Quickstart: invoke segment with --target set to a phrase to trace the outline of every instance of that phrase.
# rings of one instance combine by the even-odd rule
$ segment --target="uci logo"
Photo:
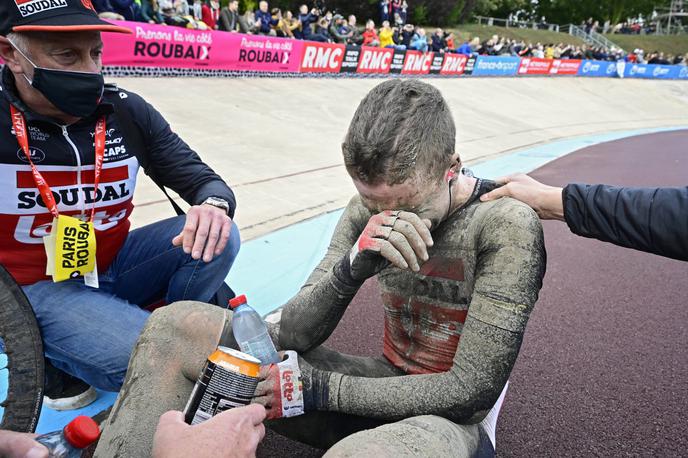
[[[609,74],[611,74],[615,72],[616,70],[616,64],[614,63],[612,63],[608,65],[606,73]]]
[[[37,148],[31,147],[29,148],[31,157],[31,161],[35,163],[39,163],[45,160],[46,156],[44,152]],[[28,159],[24,153],[23,149],[20,148],[17,152],[17,156],[19,160],[25,163],[29,163]]]
[[[582,72],[584,73],[588,73],[589,72],[591,68],[591,64],[590,62],[586,62],[583,66]]]
[[[685,67],[682,67],[679,74],[679,78],[688,78],[688,68],[687,66],[683,66]]]

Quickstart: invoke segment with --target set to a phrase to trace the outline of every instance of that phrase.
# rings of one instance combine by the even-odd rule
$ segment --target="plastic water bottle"
[[[77,458],[81,457],[82,449],[86,448],[97,440],[100,434],[100,430],[98,425],[92,418],[85,416],[78,416],[68,424],[61,430],[56,431],[39,436],[35,440],[48,448],[50,458]]]
[[[247,300],[245,295],[241,295],[229,301],[229,305],[234,312],[232,319],[232,327],[234,336],[240,347],[241,351],[250,355],[260,360],[263,365],[266,365],[280,362],[280,358],[270,337],[265,323],[258,313],[247,304]]]

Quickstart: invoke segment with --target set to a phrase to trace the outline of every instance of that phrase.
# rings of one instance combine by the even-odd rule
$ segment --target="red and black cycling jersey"
[[[42,237],[49,233],[53,217],[47,209],[33,180],[30,164],[15,137],[10,116],[10,103],[23,112],[26,121],[31,158],[51,188],[61,214],[86,218],[95,204],[94,226],[96,230],[98,271],[105,272],[126,239],[130,226],[129,219],[134,207],[133,200],[139,163],[132,141],[128,142],[117,120],[111,99],[117,97],[126,102],[127,114],[143,135],[151,168],[162,183],[175,191],[190,204],[197,205],[213,195],[230,203],[230,216],[234,215],[235,201],[233,193],[223,180],[208,167],[190,147],[175,134],[160,113],[138,95],[111,86],[107,87],[103,100],[94,114],[72,125],[66,126],[31,112],[17,95],[13,75],[5,66],[0,85],[0,129],[5,133],[0,136],[0,187],[3,197],[0,201],[0,261],[22,286],[49,278],[45,274],[46,258]],[[106,143],[103,167],[99,189],[94,193],[94,130],[97,118],[106,115]]]

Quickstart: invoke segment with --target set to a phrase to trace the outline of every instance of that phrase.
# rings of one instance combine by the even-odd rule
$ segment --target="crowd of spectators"
[[[477,37],[458,43],[453,32],[437,28],[429,36],[424,28],[407,23],[408,4],[406,0],[382,0],[378,2],[381,27],[377,28],[374,20],[368,20],[361,31],[354,15],[344,16],[326,8],[324,1],[317,1],[313,6],[301,5],[297,13],[276,8],[270,9],[267,1],[260,1],[256,11],[249,10],[241,14],[238,0],[230,1],[227,6],[221,8],[218,0],[92,0],[93,5],[102,17],[177,26],[203,30],[220,30],[234,33],[257,34],[323,42],[371,46],[408,50],[458,53],[469,55],[509,56],[564,59],[588,59],[614,61],[623,60],[634,63],[669,64],[688,64],[688,56],[673,56],[658,52],[647,53],[639,49],[627,54],[622,49],[559,43],[531,43],[523,40],[511,39],[495,35],[484,41]],[[590,33],[598,30],[599,24],[591,18],[580,26]]]

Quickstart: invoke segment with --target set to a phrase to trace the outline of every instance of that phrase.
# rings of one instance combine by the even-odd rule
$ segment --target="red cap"
[[[90,417],[81,415],[77,417],[68,424],[65,427],[63,431],[65,439],[74,447],[78,449],[82,449],[87,447],[96,441],[100,435],[100,430],[98,424]]]
[[[245,295],[241,295],[229,300],[229,305],[231,309],[234,309],[239,306],[247,303],[247,300]]]

